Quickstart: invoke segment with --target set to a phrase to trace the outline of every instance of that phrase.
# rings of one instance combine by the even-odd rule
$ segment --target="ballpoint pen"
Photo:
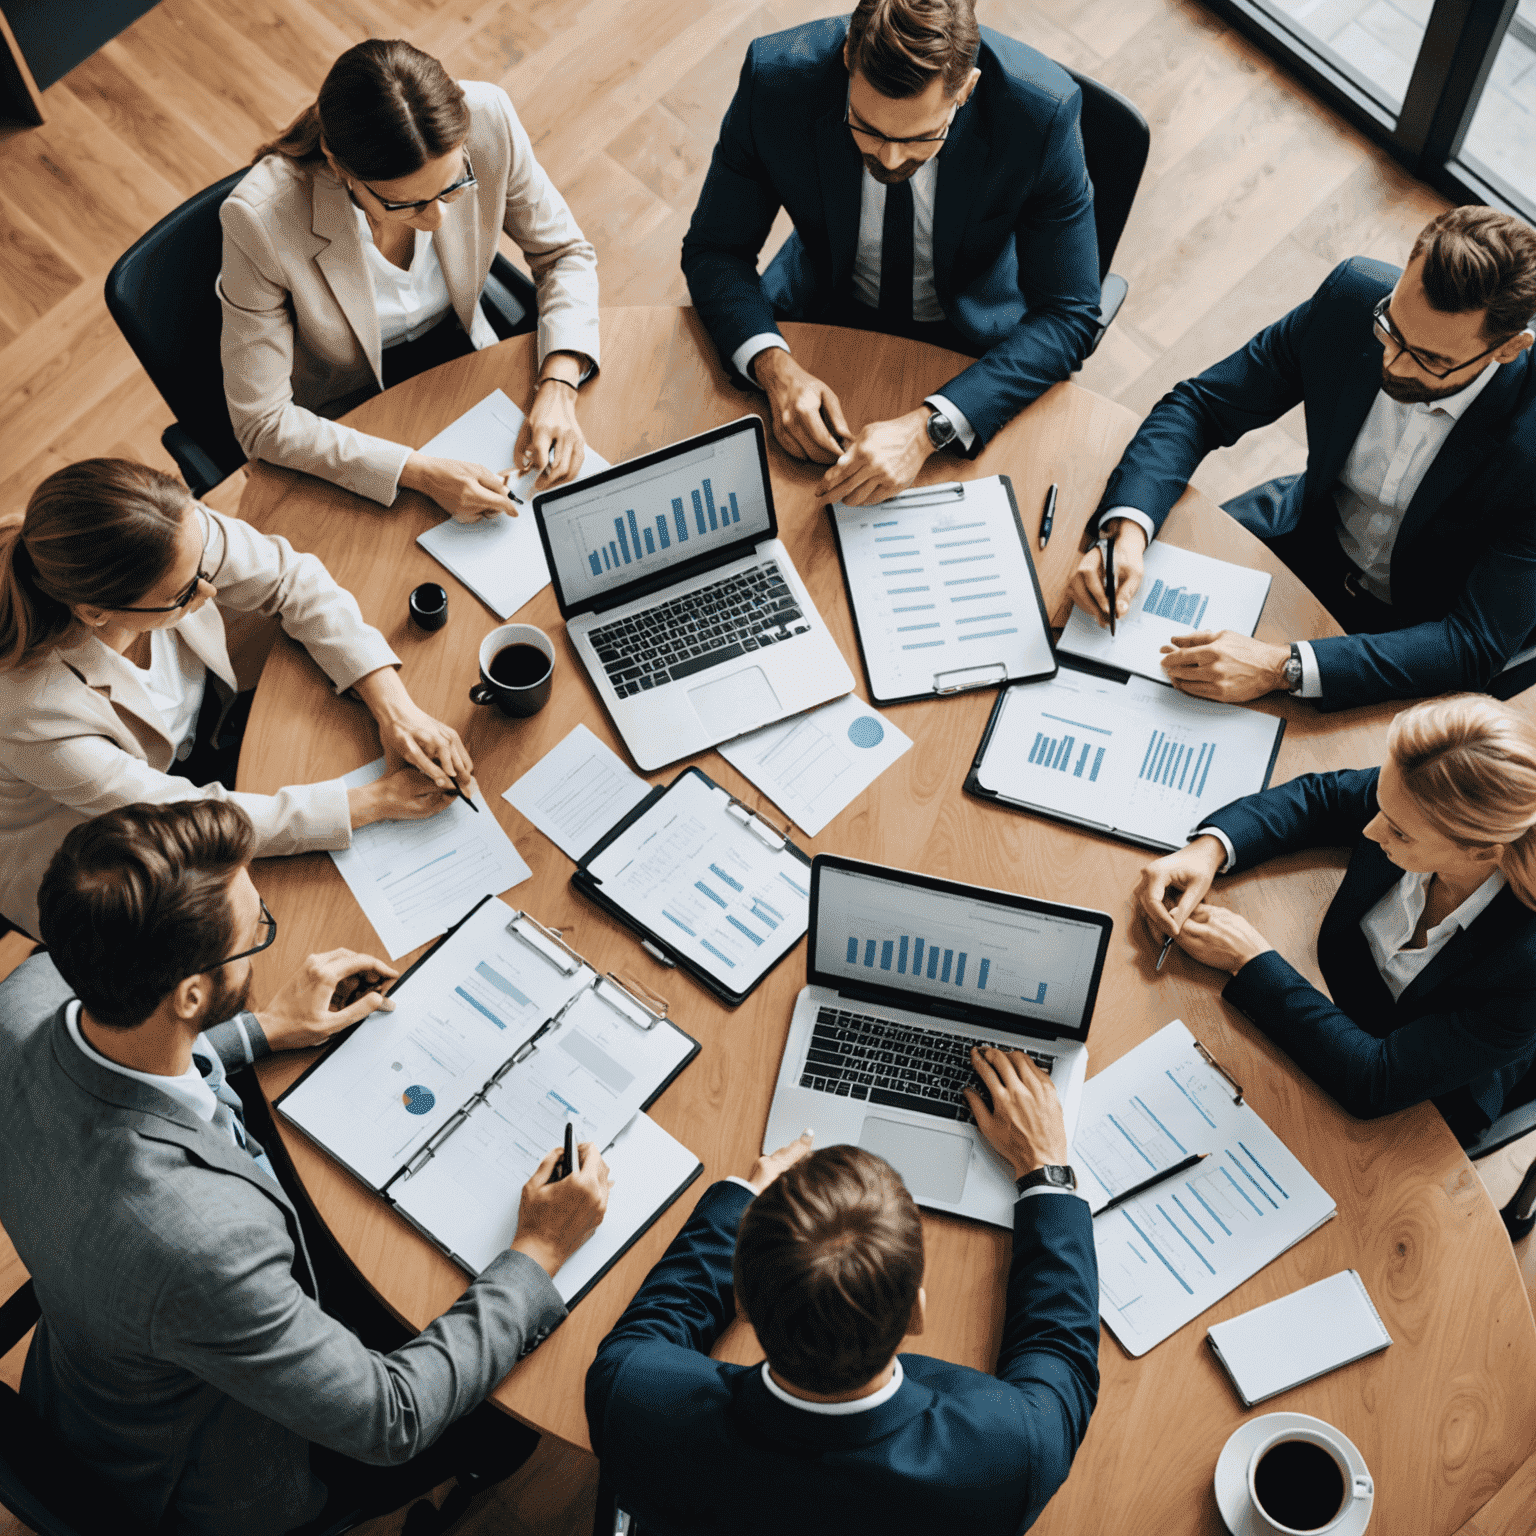
[[[574,1122],[568,1121],[565,1128],[564,1147],[562,1158],[555,1171],[555,1179],[564,1179],[576,1171],[576,1157],[574,1137]]]
[[[1155,971],[1161,971],[1165,960],[1174,942],[1174,936],[1169,936],[1164,940],[1155,965]]]
[[[1052,483],[1047,491],[1039,532],[1039,546],[1042,550],[1046,548],[1052,531],[1054,515],[1059,489],[1058,484]]]
[[[1172,1167],[1155,1173],[1147,1179],[1116,1196],[1100,1208],[1100,1214],[1122,1204],[1161,1182],[1193,1167],[1210,1155],[1203,1153],[1191,1155]]]
[[[1114,539],[1108,538],[1104,542],[1105,586],[1109,612],[1109,628],[1112,639],[1116,633],[1116,584],[1114,568]]]
[[[449,774],[453,787],[454,793],[473,811],[478,814],[478,808],[470,798],[465,795],[455,775]]]

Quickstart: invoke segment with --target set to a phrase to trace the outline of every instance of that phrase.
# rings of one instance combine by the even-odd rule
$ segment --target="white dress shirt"
[[[408,270],[391,263],[377,248],[366,216],[361,208],[355,208],[365,257],[375,297],[383,348],[405,341],[414,341],[436,326],[451,310],[453,302],[429,231],[414,230],[415,246]]]
[[[926,161],[910,179],[913,195],[913,289],[912,318],[919,323],[938,323],[946,318],[937,296],[934,272],[932,237],[938,173],[938,155]],[[854,295],[861,304],[878,309],[880,294],[881,258],[886,188],[865,169],[861,173],[860,216],[852,281]],[[747,366],[759,353],[771,347],[790,350],[781,336],[770,332],[753,335],[734,352],[732,362],[737,372],[748,378],[756,378]],[[962,412],[942,395],[932,394],[923,401],[943,413],[956,427],[958,440],[967,450],[975,443],[975,430]]]
[[[193,749],[197,721],[204,700],[207,683],[207,668],[188,646],[178,643],[173,627],[151,631],[151,660],[148,668],[136,668],[145,689],[160,715],[168,738],[177,744],[175,754],[178,761],[185,761]]]
[[[1378,391],[1333,489],[1340,520],[1336,535],[1345,554],[1362,571],[1361,586],[1379,600],[1390,604],[1390,568],[1393,551],[1405,514],[1424,477],[1455,425],[1492,379],[1499,364],[1491,363],[1465,388],[1440,400],[1404,405]],[[1299,697],[1316,698],[1322,695],[1320,672],[1310,643],[1297,641],[1303,676]],[[1155,533],[1150,518],[1136,508],[1121,506],[1110,509],[1099,522],[1101,527],[1116,518],[1128,518],[1142,527],[1150,543]]]
[[[762,1380],[768,1391],[781,1401],[801,1411],[827,1416],[847,1416],[868,1411],[883,1405],[899,1391],[904,1379],[903,1369],[899,1358],[894,1361],[891,1380],[883,1387],[866,1397],[850,1401],[825,1403],[812,1401],[795,1396],[788,1392],[773,1379],[768,1363],[764,1362],[761,1368]]]

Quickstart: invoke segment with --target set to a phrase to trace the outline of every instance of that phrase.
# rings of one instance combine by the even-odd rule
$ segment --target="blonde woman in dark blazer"
[[[314,474],[388,506],[401,486],[419,491],[464,522],[510,510],[504,475],[475,464],[437,458],[339,424],[332,420],[382,388],[497,340],[479,300],[503,230],[523,249],[537,286],[539,374],[515,456],[520,471],[544,463],[539,489],[570,479],[580,470],[586,444],[575,414],[576,390],[599,361],[597,260],[564,200],[544,172],[504,90],[482,82],[453,82],[436,60],[403,42],[370,39],[345,52],[331,68],[315,103],[260,152],[252,169],[223,205],[222,354],[229,415],[241,446],[254,458]]]

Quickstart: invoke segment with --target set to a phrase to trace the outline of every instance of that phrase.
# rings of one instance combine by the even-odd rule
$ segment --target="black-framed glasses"
[[[270,947],[275,941],[277,934],[277,922],[260,897],[260,913],[259,922],[264,930],[264,935],[255,946],[228,957],[208,969],[212,970],[258,954]]]
[[[456,199],[464,192],[477,185],[477,178],[473,170],[472,164],[466,150],[464,157],[465,165],[465,175],[433,197],[425,200],[406,202],[391,202],[383,198],[365,182],[361,183],[379,203],[387,213],[407,213],[422,211],[437,202],[449,203]]]
[[[854,122],[851,111],[851,82],[845,100],[845,124],[854,134],[881,144],[914,145],[943,143],[947,136],[960,103],[956,102],[952,105],[945,126],[938,134],[900,138],[888,136]]]
[[[1396,348],[1394,358],[1406,353],[1420,370],[1429,376],[1442,381],[1457,372],[1461,371],[1486,358],[1506,344],[1511,338],[1505,338],[1472,358],[1443,370],[1433,367],[1398,334],[1389,314],[1390,296],[1383,298],[1373,310],[1373,329],[1377,339]]]
[[[210,539],[206,522],[203,551],[199,559],[197,572],[189,584],[170,605],[121,607],[109,610],[118,613],[154,614],[175,612],[185,609],[196,597],[200,584],[204,582],[212,583],[221,570],[227,553],[227,539],[219,564],[210,575],[202,569],[206,563]]]

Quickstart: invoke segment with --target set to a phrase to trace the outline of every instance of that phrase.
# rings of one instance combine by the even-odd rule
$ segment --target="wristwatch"
[[[1070,1166],[1054,1165],[1044,1165],[1016,1179],[1016,1190],[1021,1195],[1029,1189],[1040,1186],[1056,1187],[1076,1191],[1077,1183],[1074,1171]]]
[[[1283,674],[1286,690],[1291,693],[1297,692],[1303,685],[1303,670],[1299,647],[1294,643],[1290,643],[1290,654],[1283,667]]]
[[[957,428],[942,411],[934,408],[926,421],[926,429],[929,440],[935,451],[943,449],[955,440],[958,434]]]

